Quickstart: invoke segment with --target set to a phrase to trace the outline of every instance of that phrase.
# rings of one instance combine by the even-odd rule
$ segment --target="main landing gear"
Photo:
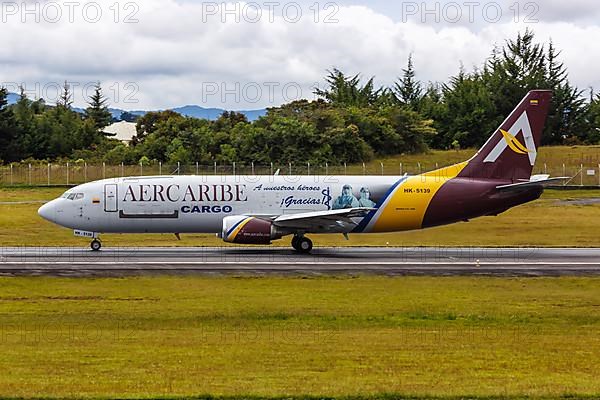
[[[98,251],[101,249],[102,245],[102,244],[98,239],[94,239],[90,244],[92,251]]]
[[[313,247],[313,243],[310,239],[303,236],[295,235],[292,240],[292,246],[297,252],[305,254],[310,253]]]

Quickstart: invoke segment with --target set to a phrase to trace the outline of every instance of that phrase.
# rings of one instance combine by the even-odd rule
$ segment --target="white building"
[[[136,134],[136,123],[128,122],[124,121],[120,121],[110,125],[103,129],[103,132],[116,136],[113,137],[119,140],[128,145]]]

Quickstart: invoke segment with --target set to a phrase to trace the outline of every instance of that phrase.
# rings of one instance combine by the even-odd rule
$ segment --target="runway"
[[[600,249],[485,248],[355,248],[351,247],[329,248],[316,248],[311,255],[298,255],[291,249],[272,247],[248,248],[107,248],[99,252],[93,252],[84,248],[72,248],[20,247],[14,248],[0,248],[0,276],[129,276],[155,274],[192,275],[292,275],[301,276],[374,274],[379,275],[415,275],[438,276],[469,275],[498,276],[600,276]]]

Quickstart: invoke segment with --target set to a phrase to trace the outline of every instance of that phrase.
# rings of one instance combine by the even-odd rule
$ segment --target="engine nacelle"
[[[272,240],[281,238],[283,236],[273,224],[269,221],[253,217],[243,216],[228,216],[223,219],[223,225],[221,237],[224,241],[230,243],[263,245],[270,244]]]

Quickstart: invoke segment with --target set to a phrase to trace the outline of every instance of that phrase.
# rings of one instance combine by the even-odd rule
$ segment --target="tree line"
[[[157,161],[173,163],[251,162],[262,163],[310,162],[314,164],[369,161],[372,157],[424,152],[431,148],[442,149],[480,147],[529,89],[553,89],[554,97],[543,137],[543,145],[600,143],[600,97],[590,89],[589,95],[570,83],[567,71],[553,43],[537,43],[533,31],[528,30],[494,49],[482,65],[467,72],[463,67],[445,83],[424,83],[417,80],[415,67],[411,56],[397,81],[390,87],[376,87],[374,77],[365,81],[358,75],[348,75],[336,68],[328,72],[325,89],[315,89],[316,101],[301,100],[268,109],[266,116],[250,123],[242,113],[225,112],[215,121],[185,117],[172,111],[152,112],[136,119],[137,134],[128,146],[105,134],[103,130],[112,120],[99,83],[83,115],[72,110],[70,89],[66,83],[59,104],[50,107],[41,100],[31,101],[23,92],[15,105],[7,106],[5,89],[0,89],[0,161],[11,162],[26,159],[51,160],[62,159],[133,163]]]

